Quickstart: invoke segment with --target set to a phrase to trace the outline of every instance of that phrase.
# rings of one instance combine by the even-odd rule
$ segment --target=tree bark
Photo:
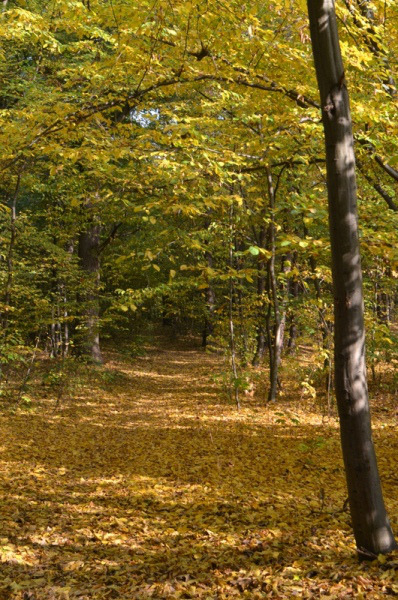
[[[231,365],[233,380],[233,387],[236,407],[239,411],[240,406],[237,363],[235,338],[233,305],[234,303],[234,284],[232,274],[229,278],[229,323],[230,343]],[[234,265],[233,257],[234,249],[234,223],[233,225],[234,207],[233,203],[231,200],[230,215],[230,229],[229,252],[229,266],[232,273]]]
[[[99,302],[98,293],[100,273],[100,260],[99,256],[100,242],[100,226],[97,224],[93,224],[85,231],[80,234],[78,246],[78,254],[82,268],[88,276],[88,285],[89,289],[83,300],[85,304],[84,311],[84,323],[85,329],[82,347],[83,352],[95,362],[102,363],[102,356],[100,347],[99,326]]]
[[[266,289],[266,262],[264,257],[260,252],[257,262],[257,299],[258,307],[256,341],[256,350],[252,362],[252,366],[258,366],[260,363],[264,355],[266,347],[266,335],[264,321],[264,297]],[[266,248],[267,234],[266,224],[262,224],[258,238],[258,245],[262,248]]]
[[[5,310],[2,316],[1,323],[4,330],[7,329],[8,324],[9,310],[11,302],[11,292],[14,273],[13,256],[16,242],[17,232],[16,221],[17,223],[17,201],[20,189],[21,175],[19,172],[17,179],[16,187],[11,201],[10,224],[10,240],[6,259],[7,269],[7,274],[5,286],[4,299]]]
[[[275,190],[273,183],[271,170],[267,167],[267,180],[271,220],[269,232],[271,255],[268,265],[270,288],[270,302],[273,308],[274,316],[274,327],[272,344],[270,344],[270,387],[268,395],[268,402],[274,402],[277,396],[278,376],[281,359],[283,345],[285,324],[285,311],[280,309],[280,304],[278,296],[278,284],[275,271],[276,245],[275,234]]]
[[[365,359],[363,309],[362,274],[360,260],[357,217],[355,165],[352,129],[348,94],[344,79],[344,72],[338,38],[334,0],[307,0],[312,46],[321,102],[326,151],[327,181],[334,295],[335,345],[334,351],[336,395],[340,421],[342,449],[345,467],[351,515],[357,547],[360,554],[366,557],[388,552],[395,548],[396,544],[385,509],[371,432]]]
[[[297,279],[289,280],[288,287],[288,292],[290,296],[293,300],[293,309],[290,310],[289,319],[289,335],[287,345],[290,353],[294,352],[296,348],[297,331],[296,316],[296,311],[295,302],[299,295],[299,284]],[[296,261],[296,255],[293,258],[293,265]]]

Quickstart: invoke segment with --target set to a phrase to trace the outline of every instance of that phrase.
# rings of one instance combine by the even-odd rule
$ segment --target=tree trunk
[[[237,364],[236,349],[234,323],[234,313],[233,309],[234,301],[234,284],[232,274],[229,278],[229,324],[230,342],[231,364],[233,383],[233,387],[236,407],[239,411],[240,407]],[[234,249],[233,241],[234,239],[234,225],[233,221],[234,213],[234,208],[233,201],[231,201],[230,214],[230,229],[229,252],[229,266],[232,273],[234,265],[233,257]]]
[[[210,279],[208,282],[208,286],[205,291],[206,295],[206,314],[204,326],[202,334],[202,347],[207,347],[208,340],[208,336],[212,335],[214,330],[215,297],[214,287]],[[213,259],[211,251],[206,251],[205,254],[207,265],[209,269],[213,269]]]
[[[326,150],[327,181],[334,295],[335,345],[335,383],[340,422],[342,449],[345,466],[351,515],[357,547],[361,556],[372,556],[390,551],[397,546],[389,523],[384,504],[371,432],[365,359],[363,309],[362,274],[360,261],[357,219],[355,165],[350,109],[338,37],[334,0],[307,0],[314,59],[321,101]]]
[[[4,301],[5,309],[1,319],[3,329],[6,330],[8,325],[9,310],[11,302],[11,293],[14,271],[13,258],[16,241],[17,233],[16,220],[17,222],[17,201],[20,189],[21,175],[18,173],[16,187],[11,201],[10,226],[10,240],[6,260],[7,268],[7,272],[4,295]]]
[[[266,267],[264,255],[260,253],[258,257],[257,266],[257,293],[258,313],[257,318],[258,320],[256,328],[257,329],[256,336],[256,350],[252,362],[252,366],[258,366],[262,360],[266,347],[266,335],[264,323],[264,298],[266,287],[266,276],[265,271]],[[267,239],[267,230],[265,225],[262,225],[258,239],[258,243],[261,248],[265,248]]]
[[[277,393],[279,367],[281,359],[283,344],[285,324],[285,312],[280,310],[278,294],[278,284],[275,271],[276,245],[275,234],[275,190],[273,184],[271,171],[267,167],[267,179],[269,200],[271,216],[271,220],[269,234],[271,254],[268,265],[270,288],[270,301],[273,308],[274,316],[274,321],[273,342],[270,346],[270,387],[268,395],[268,402],[275,402]]]
[[[88,291],[83,300],[85,304],[84,311],[84,323],[85,329],[82,347],[83,352],[95,362],[102,363],[102,357],[100,348],[99,327],[99,302],[98,293],[100,273],[99,245],[100,239],[100,225],[92,225],[88,230],[81,233],[79,237],[78,254],[82,268],[88,276]]]
[[[266,338],[264,326],[264,315],[263,317],[264,307],[265,280],[264,269],[264,259],[258,262],[257,289],[257,301],[260,309],[257,318],[258,319],[256,337],[256,350],[252,362],[252,366],[259,366],[265,352],[266,344]]]
[[[325,387],[327,395],[328,415],[329,417],[331,413],[331,401],[330,396],[332,379],[331,374],[331,343],[330,336],[331,330],[329,329],[328,322],[325,318],[325,310],[322,306],[322,296],[321,283],[316,273],[316,261],[313,255],[310,255],[309,260],[310,265],[313,276],[313,281],[318,302],[319,303],[318,308],[320,319],[320,329],[322,336],[322,348],[326,356],[324,360],[324,370],[326,374],[325,381]],[[304,235],[308,236],[308,230],[304,224]]]
[[[293,300],[293,310],[290,311],[289,320],[289,334],[287,346],[291,354],[295,352],[296,346],[297,332],[298,334],[296,322],[295,307],[294,301],[298,299],[299,293],[299,282],[295,279],[290,281],[288,286],[290,295]]]

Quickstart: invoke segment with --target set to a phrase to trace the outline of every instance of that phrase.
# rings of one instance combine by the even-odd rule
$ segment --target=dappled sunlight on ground
[[[265,407],[254,398],[248,399],[239,414],[221,393],[211,376],[220,366],[220,358],[185,344],[178,349],[168,346],[131,361],[110,353],[105,367],[86,374],[73,397],[61,401],[57,406],[53,398],[40,399],[32,410],[5,411],[0,418],[2,511],[0,599],[177,598],[227,599],[232,598],[381,598],[398,595],[394,557],[366,564],[357,562],[345,501],[346,497],[336,418],[323,419],[320,413],[286,394],[281,403]],[[375,421],[378,452],[388,508],[397,531],[398,502],[395,497],[397,442],[393,427],[395,416],[384,413]]]

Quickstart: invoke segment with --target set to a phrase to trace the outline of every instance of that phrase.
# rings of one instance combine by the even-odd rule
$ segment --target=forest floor
[[[213,376],[222,369],[220,356],[205,353],[191,340],[178,345],[164,342],[158,348],[148,346],[145,356],[132,359],[121,354],[107,353],[104,367],[80,367],[73,376],[69,394],[61,398],[39,380],[31,405],[0,411],[1,472],[0,599],[29,600],[187,598],[218,600],[233,598],[337,598],[374,599],[398,596],[398,554],[358,563],[345,502],[346,496],[336,417],[324,418],[315,402],[287,392],[278,404],[265,406],[261,398],[245,396],[240,412],[222,394]],[[398,443],[393,398],[374,399],[374,433],[386,500],[394,529],[398,534]]]

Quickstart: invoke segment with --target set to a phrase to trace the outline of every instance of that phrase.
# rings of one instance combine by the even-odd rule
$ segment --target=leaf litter
[[[252,397],[239,413],[221,396],[212,376],[220,367],[219,359],[184,344],[178,348],[154,351],[132,361],[110,352],[105,376],[100,369],[82,375],[78,392],[54,410],[54,399],[41,399],[33,410],[5,411],[0,418],[2,459],[1,463],[0,600],[93,599],[202,598],[208,600],[278,598],[379,599],[398,596],[397,559],[395,554],[370,562],[358,562],[350,525],[336,418],[323,420],[320,409],[297,395],[286,393],[280,403],[269,407]],[[375,438],[386,500],[393,527],[397,532],[396,463],[397,454],[396,415],[385,399],[375,400]]]

